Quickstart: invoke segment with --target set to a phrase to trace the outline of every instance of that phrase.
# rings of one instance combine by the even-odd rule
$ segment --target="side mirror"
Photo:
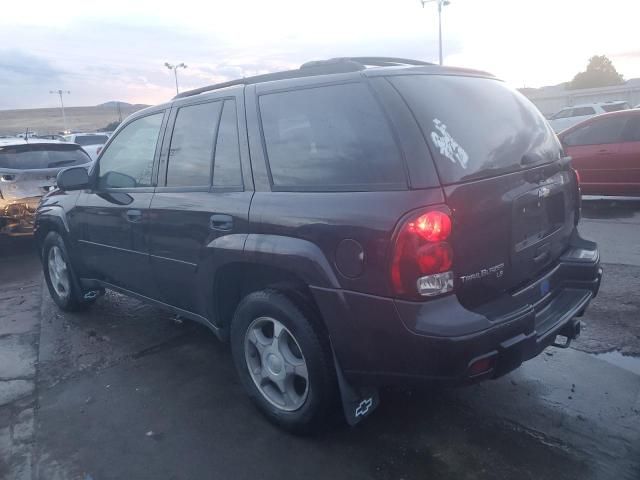
[[[89,188],[90,181],[86,167],[71,167],[61,171],[58,173],[56,182],[59,189],[63,191],[71,191]]]
[[[100,179],[100,187],[117,188],[135,188],[137,185],[135,178],[125,174],[119,172],[109,171]]]

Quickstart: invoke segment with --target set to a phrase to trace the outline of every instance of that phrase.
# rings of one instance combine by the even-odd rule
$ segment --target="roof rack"
[[[247,85],[269,81],[307,77],[321,75],[355,72],[365,70],[368,66],[375,67],[383,67],[409,65],[416,66],[434,65],[431,63],[408,59],[392,57],[338,57],[325,60],[305,62],[299,69],[278,72],[253,76],[207,86],[183,92],[175,96],[174,99],[184,98],[227,87],[238,85]]]

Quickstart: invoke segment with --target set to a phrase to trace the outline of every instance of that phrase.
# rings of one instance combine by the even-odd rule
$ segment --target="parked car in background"
[[[63,135],[55,134],[46,134],[42,135],[36,135],[32,138],[45,139],[62,141],[66,141],[65,137]]]
[[[66,141],[75,143],[81,146],[88,153],[92,160],[96,159],[102,148],[109,138],[109,135],[102,133],[77,133],[64,136]]]
[[[559,134],[560,139],[566,153],[572,157],[573,166],[578,172],[582,193],[589,195],[640,196],[640,109],[631,109],[623,111],[599,115],[582,122]]]
[[[223,340],[228,340],[240,379],[249,396],[269,419],[288,430],[306,431],[323,426],[339,398],[349,423],[356,423],[376,409],[378,385],[413,383],[467,384],[504,375],[552,344],[565,346],[580,333],[580,316],[598,291],[601,275],[597,245],[578,235],[579,195],[575,174],[554,133],[532,102],[488,73],[409,60],[373,57],[310,62],[295,70],[251,77],[179,94],[173,101],[137,112],[120,125],[91,171],[73,167],[58,174],[59,189],[45,196],[38,210],[36,228],[46,282],[56,304],[67,311],[86,307],[105,287],[162,306],[208,327]]]
[[[564,108],[550,117],[549,123],[550,123],[555,132],[560,132],[584,120],[599,114],[628,109],[630,108],[629,104],[624,101],[613,101],[611,102],[602,103],[582,104]]]
[[[15,235],[28,234],[32,233],[34,214],[40,200],[43,195],[55,188],[55,182],[58,172],[65,167],[78,166],[88,167],[92,161],[83,149],[77,145],[52,140],[12,138],[12,139],[0,139],[0,234]]]

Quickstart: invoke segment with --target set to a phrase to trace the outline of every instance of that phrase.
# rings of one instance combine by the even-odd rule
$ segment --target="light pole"
[[[176,93],[177,94],[179,93],[178,86],[177,69],[180,68],[185,68],[186,70],[187,66],[183,63],[173,65],[167,62],[166,61],[164,65],[168,68],[168,69],[173,70],[175,79]]]
[[[438,10],[439,34],[439,64],[442,65],[443,63],[442,35],[442,21],[441,19],[442,7],[450,4],[450,0],[420,0],[424,9],[425,4],[434,2],[437,4]]]
[[[64,132],[65,133],[67,133],[67,125],[65,112],[64,107],[63,98],[63,94],[70,94],[71,92],[67,90],[63,90],[59,89],[60,90],[54,90],[50,91],[50,94],[54,94],[59,95],[60,100],[61,104],[61,109],[63,118]]]

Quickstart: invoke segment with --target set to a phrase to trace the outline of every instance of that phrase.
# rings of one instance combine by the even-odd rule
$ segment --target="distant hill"
[[[23,132],[28,128],[40,134],[58,133],[64,129],[62,116],[60,108],[41,108],[38,109],[0,110],[0,135],[12,135]],[[120,112],[123,119],[135,112],[148,106],[141,104],[131,104],[124,102],[111,101],[97,106],[79,107],[69,107],[65,108],[68,128],[73,131],[95,131],[119,119],[118,103],[120,103]]]

